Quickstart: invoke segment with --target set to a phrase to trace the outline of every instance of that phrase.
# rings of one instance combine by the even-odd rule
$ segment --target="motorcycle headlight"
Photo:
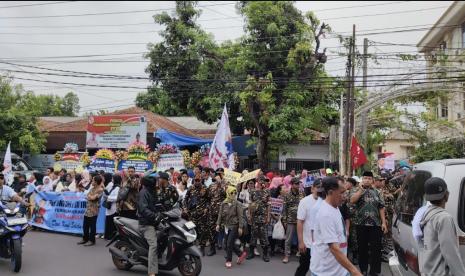
[[[186,232],[184,233],[187,241],[189,242],[187,243],[191,243],[195,242],[195,241],[197,237],[196,232],[195,234],[195,230],[194,233]]]

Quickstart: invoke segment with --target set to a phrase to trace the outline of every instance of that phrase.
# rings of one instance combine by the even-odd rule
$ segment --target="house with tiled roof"
[[[88,119],[87,117],[39,117],[39,127],[41,131],[47,133],[46,151],[51,154],[63,149],[66,143],[71,142],[78,143],[79,149],[84,150],[86,141],[86,131]],[[155,139],[154,134],[158,129],[162,128],[172,132],[184,135],[197,137],[196,133],[165,117],[137,107],[129,108],[112,112],[106,115],[136,114],[145,116],[147,120],[147,144],[152,147],[155,145]]]

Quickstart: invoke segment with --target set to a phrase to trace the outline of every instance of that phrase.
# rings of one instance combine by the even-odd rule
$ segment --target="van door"
[[[404,268],[420,276],[418,261],[418,251],[416,242],[413,237],[411,224],[416,211],[425,204],[424,197],[424,182],[433,176],[430,172],[416,170],[406,176],[403,184],[402,189],[395,206],[396,217],[394,219],[392,231],[395,249],[399,259],[399,261]]]
[[[457,225],[458,232],[458,236],[465,237],[465,164],[458,165],[453,165],[447,166],[444,178],[448,186],[449,194],[449,199],[446,204],[446,208],[447,212],[453,216]],[[465,262],[465,242],[464,238],[460,238],[461,242],[460,250],[463,262]]]

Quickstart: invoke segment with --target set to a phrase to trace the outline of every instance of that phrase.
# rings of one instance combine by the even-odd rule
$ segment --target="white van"
[[[395,275],[409,276],[420,275],[418,261],[418,248],[415,240],[412,234],[412,228],[411,223],[416,212],[420,207],[426,204],[424,197],[424,184],[426,180],[432,177],[439,177],[444,179],[447,184],[450,193],[449,200],[446,205],[446,209],[454,218],[459,236],[465,236],[465,159],[450,159],[448,160],[440,160],[425,162],[414,166],[412,172],[406,176],[402,187],[402,191],[395,205],[395,214],[393,219],[392,232],[394,242],[395,254],[389,261],[391,272]],[[461,240],[460,252],[461,250],[462,260],[465,260],[465,245]]]

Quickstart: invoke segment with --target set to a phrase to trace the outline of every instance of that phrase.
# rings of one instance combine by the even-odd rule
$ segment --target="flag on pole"
[[[225,104],[219,126],[214,139],[210,150],[209,159],[210,167],[215,170],[219,168],[227,168],[231,170],[235,170],[235,165],[234,158],[232,142],[232,137],[229,124],[229,118]]]
[[[13,172],[12,167],[11,150],[10,146],[11,142],[9,142],[4,158],[3,165],[4,168],[3,173],[7,184],[10,185],[12,184],[13,180]]]
[[[366,156],[363,150],[360,146],[355,136],[353,138],[352,136],[351,151],[352,166],[354,170],[358,168],[364,164],[368,161]]]

